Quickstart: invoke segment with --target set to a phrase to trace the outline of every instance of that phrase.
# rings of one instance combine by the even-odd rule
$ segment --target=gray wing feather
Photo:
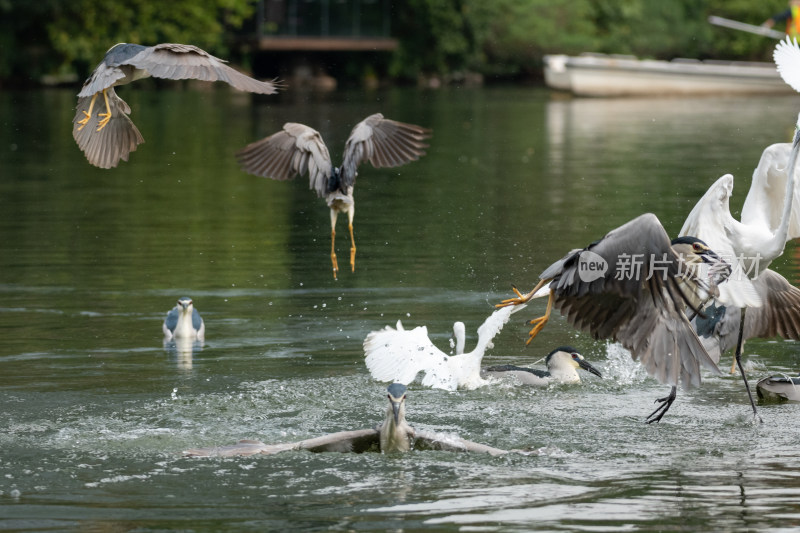
[[[192,320],[193,327],[195,330],[200,331],[202,326],[203,326],[203,321],[197,309],[193,309]]]
[[[434,433],[426,431],[415,431],[414,449],[425,450],[432,450],[455,451],[479,453],[487,453],[494,456],[503,455],[509,453],[508,451],[466,440],[456,436]]]
[[[173,333],[177,325],[179,314],[177,307],[175,307],[168,312],[163,325],[165,329]]]
[[[748,307],[746,313],[743,339],[779,337],[792,340],[800,340],[800,289],[792,285],[783,276],[771,269],[766,269],[751,281],[765,304],[760,307]],[[728,306],[724,310],[724,315],[715,323],[712,331],[705,331],[705,343],[710,355],[718,361],[722,353],[735,347],[738,340],[741,308]]]
[[[101,62],[86,81],[78,94],[78,98],[89,97],[105,89],[111,88],[118,81],[126,77],[127,72],[116,65],[111,65]]]
[[[111,119],[101,131],[96,131],[99,122],[98,111],[105,111],[105,104],[102,98],[98,97],[95,102],[95,108],[88,123],[80,130],[77,122],[85,117],[84,111],[88,112],[92,97],[85,97],[79,98],[75,117],[73,121],[73,136],[79,147],[84,153],[90,163],[101,168],[112,168],[117,166],[120,160],[127,161],[130,153],[136,150],[137,146],[145,141],[143,137],[128,116],[131,111],[128,105],[116,95],[113,88],[108,88],[107,94],[112,115]]]
[[[262,94],[274,94],[277,90],[275,83],[258,81],[226,65],[224,60],[214,57],[198,47],[183,44],[165,43],[146,48],[128,60],[124,63],[146,71],[154,77],[177,80],[184,79],[196,79],[204,81],[224,81],[239,90]]]
[[[256,440],[240,440],[236,444],[218,447],[198,448],[184,451],[183,455],[191,457],[228,456],[249,456],[257,454],[270,455],[286,451],[297,450],[307,450],[313,452],[347,452],[362,453],[379,447],[379,432],[375,429],[367,429],[351,431],[339,432],[319,437],[296,442],[268,445]]]
[[[650,374],[663,383],[674,385],[681,384],[685,387],[700,384],[700,365],[719,372],[714,362],[706,352],[683,311],[690,300],[679,280],[679,259],[672,250],[669,238],[655,215],[645,214],[612,231],[603,238],[585,249],[602,257],[609,267],[604,276],[590,282],[583,281],[578,272],[578,260],[583,250],[571,254],[555,263],[542,274],[554,278],[550,285],[554,293],[554,304],[573,326],[590,333],[594,338],[616,340],[631,352],[634,360],[639,360]],[[639,276],[619,276],[634,253],[644,259]],[[665,261],[657,265],[660,270],[650,269],[649,257],[654,257]]]
[[[346,143],[342,168],[342,182],[345,187],[354,185],[358,164],[368,160],[375,168],[399,166],[415,160],[425,154],[425,149],[429,146],[423,141],[431,136],[431,130],[416,125],[399,122],[384,118],[382,114],[378,113],[370,116],[356,125],[353,129]]]
[[[327,193],[327,181],[332,172],[332,162],[327,148],[318,131],[299,123],[286,123],[281,131],[248,145],[237,153],[237,158],[243,171],[260,176],[280,180],[287,180],[299,175],[309,174],[309,187],[317,192],[317,196],[324,197]]]

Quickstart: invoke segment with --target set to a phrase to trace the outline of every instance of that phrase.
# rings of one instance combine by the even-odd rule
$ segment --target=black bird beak
[[[399,412],[402,400],[395,400],[394,398],[390,398],[390,402],[392,407],[395,424],[399,424]]]
[[[577,361],[580,367],[585,370],[602,378],[602,375],[599,370],[592,366],[589,362],[584,359],[578,359]]]

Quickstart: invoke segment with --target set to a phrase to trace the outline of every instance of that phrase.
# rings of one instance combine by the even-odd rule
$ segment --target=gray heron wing
[[[509,453],[508,451],[466,440],[454,435],[442,434],[432,432],[415,430],[414,450],[433,450],[480,453],[487,453],[494,456],[503,455]]]
[[[136,150],[138,145],[144,142],[142,135],[128,116],[131,110],[127,103],[117,96],[113,88],[108,88],[106,93],[111,111],[111,118],[105,127],[98,132],[99,117],[97,113],[93,113],[84,127],[79,129],[77,122],[85,117],[89,110],[92,97],[79,97],[76,109],[76,114],[73,120],[73,137],[89,162],[94,165],[106,169],[116,167],[120,160],[127,161],[130,153]],[[102,101],[98,100],[94,106],[100,106],[104,109]]]
[[[213,56],[200,48],[190,45],[170,43],[165,43],[145,48],[135,55],[120,64],[127,65],[144,70],[154,77],[176,80],[187,79],[195,79],[205,81],[223,81],[239,90],[262,94],[274,94],[277,90],[275,83],[256,80],[226,65],[226,61]]]
[[[687,386],[700,384],[700,366],[719,372],[692,328],[684,312],[691,299],[687,293],[702,283],[688,271],[681,268],[682,263],[672,248],[670,239],[655,214],[644,214],[612,231],[583,250],[572,253],[552,265],[541,275],[541,279],[552,279],[550,286],[553,292],[554,304],[573,326],[589,333],[595,338],[618,341],[631,352],[633,359],[641,362],[649,374],[665,384]],[[578,270],[583,261],[598,258],[606,263],[608,269],[600,276],[593,280]],[[596,255],[584,256],[588,251]]]
[[[765,269],[753,282],[759,292],[765,300],[765,305],[757,308],[748,308],[745,317],[745,326],[744,335],[745,339],[757,337],[764,338],[780,337],[785,339],[800,340],[800,289],[790,284],[788,280],[778,273],[770,269]]]
[[[279,180],[287,180],[309,172],[309,187],[315,191],[320,198],[327,194],[328,180],[332,172],[332,164],[329,152],[318,131],[299,123],[286,123],[281,131],[248,145],[236,154],[241,168],[247,173]]]
[[[260,441],[243,439],[232,445],[216,447],[197,448],[184,451],[182,455],[192,457],[227,456],[249,456],[258,454],[269,455],[292,450],[307,450],[313,452],[346,452],[361,453],[372,450],[379,451],[379,432],[375,429],[365,429],[363,430],[347,431],[334,433],[320,437],[294,442],[268,445]]]
[[[164,327],[169,331],[174,333],[175,328],[176,328],[179,316],[179,312],[176,306],[168,312],[164,322]]]
[[[431,130],[415,125],[396,121],[384,118],[382,114],[376,113],[366,118],[354,127],[346,143],[344,152],[341,181],[344,187],[353,186],[357,172],[358,164],[368,160],[375,168],[388,167],[396,167],[418,159],[425,154],[425,148],[429,147],[424,141],[431,136]]]

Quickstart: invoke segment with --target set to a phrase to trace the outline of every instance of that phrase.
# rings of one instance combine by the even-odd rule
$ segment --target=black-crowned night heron
[[[291,450],[305,450],[313,452],[347,452],[360,453],[378,450],[382,453],[405,452],[412,450],[436,450],[487,453],[491,455],[501,455],[509,452],[466,440],[455,436],[415,430],[405,420],[405,405],[407,390],[403,384],[395,383],[386,388],[389,404],[384,421],[377,428],[339,432],[320,437],[289,443],[269,445],[253,440],[241,440],[234,445],[186,450],[183,455],[195,457],[216,456],[246,456],[258,454],[268,455]]]
[[[672,388],[669,396],[655,400],[661,404],[647,419],[648,423],[660,421],[675,399],[676,388],[679,383],[685,388],[699,385],[701,381],[700,366],[718,373],[717,365],[709,356],[692,328],[685,312],[687,308],[696,313],[710,298],[719,296],[719,286],[730,273],[730,268],[700,239],[685,237],[671,241],[655,214],[644,214],[610,232],[606,236],[583,249],[574,250],[539,274],[540,282],[530,293],[524,295],[514,288],[518,297],[505,300],[498,307],[527,303],[540,289],[547,287],[548,301],[545,315],[529,322],[534,326],[529,335],[528,344],[547,323],[553,306],[559,310],[573,326],[589,333],[596,339],[618,340],[631,354],[633,359],[642,363],[649,374]]]
[[[794,377],[777,375],[764,378],[757,382],[756,387],[758,398],[767,402],[800,401],[800,376]]]
[[[224,81],[239,90],[263,94],[273,94],[278,90],[275,83],[258,81],[225,65],[225,61],[215,57],[195,46],[167,43],[149,47],[127,43],[119,43],[108,50],[104,58],[84,84],[78,95],[77,111],[73,123],[73,137],[91,164],[105,169],[116,167],[120,160],[127,161],[130,153],[145,140],[129,117],[131,109],[114,91],[115,86],[126,84],[148,76],[175,80],[192,79],[207,81]]]
[[[735,277],[750,279],[758,299],[756,303],[715,306],[706,311],[707,319],[699,317],[695,320],[697,331],[703,339],[712,358],[719,362],[722,353],[730,348],[736,347],[732,371],[737,364],[742,372],[741,357],[744,342],[747,338],[780,336],[789,339],[800,340],[800,292],[778,273],[767,268],[771,262],[782,254],[786,243],[800,236],[800,188],[795,187],[798,150],[800,146],[800,116],[793,143],[775,144],[766,148],[753,175],[752,182],[741,212],[741,223],[730,215],[729,201],[733,188],[733,176],[727,174],[718,179],[697,203],[686,219],[680,234],[697,235],[735,267]]]
[[[255,175],[280,180],[287,180],[309,172],[310,186],[320,198],[324,198],[330,210],[331,230],[331,256],[334,278],[338,275],[338,264],[335,252],[335,229],[338,213],[347,213],[351,242],[350,265],[354,272],[356,250],[353,235],[354,201],[353,193],[358,165],[367,160],[376,168],[395,167],[414,161],[423,155],[428,146],[424,141],[432,135],[429,129],[384,118],[382,114],[378,113],[368,117],[353,128],[345,146],[342,165],[338,168],[333,166],[329,152],[318,131],[299,123],[286,123],[281,131],[247,146],[236,154],[242,170]]]
[[[162,326],[162,330],[164,334],[165,340],[182,339],[196,340],[203,341],[205,332],[205,324],[198,311],[194,308],[192,299],[187,297],[183,297],[177,300],[176,306],[168,312],[166,317]]]
[[[578,369],[582,369],[602,378],[602,373],[592,365],[574,348],[567,346],[561,346],[550,352],[545,359],[547,371],[513,365],[496,365],[485,368],[482,372],[482,376],[506,379],[512,379],[520,384],[539,387],[545,387],[551,384],[564,384],[577,383],[581,381]]]
[[[456,322],[453,328],[456,344],[455,355],[449,355],[435,346],[428,336],[427,328],[423,325],[407,331],[403,327],[399,320],[396,329],[389,326],[368,334],[363,344],[367,369],[376,380],[385,382],[394,381],[407,384],[412,382],[421,371],[425,374],[420,383],[424,386],[449,390],[477,388],[488,383],[480,374],[482,359],[493,338],[500,332],[512,313],[519,308],[507,308],[494,311],[478,329],[478,341],[476,347],[472,352],[464,353],[465,337],[465,328],[463,322]]]

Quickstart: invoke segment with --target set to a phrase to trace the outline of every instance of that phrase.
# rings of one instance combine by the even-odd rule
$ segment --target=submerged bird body
[[[205,326],[204,322],[199,313],[193,306],[193,301],[187,297],[182,297],[178,301],[175,307],[168,312],[162,327],[165,339],[170,340],[175,339],[204,340]]]
[[[568,384],[581,382],[577,369],[583,369],[602,378],[601,373],[595,368],[580,354],[574,348],[567,346],[560,346],[548,354],[545,360],[547,371],[512,365],[495,365],[484,369],[482,373],[483,377],[511,378],[525,385],[544,387],[554,383]]]
[[[90,163],[101,168],[115,168],[120,160],[127,161],[130,153],[145,140],[129,117],[131,109],[114,91],[115,86],[123,85],[148,76],[175,80],[194,79],[205,81],[223,81],[240,90],[263,94],[273,94],[278,89],[274,83],[258,81],[237,71],[226,65],[224,60],[217,58],[192,45],[167,43],[149,47],[128,43],[121,43],[112,47],[84,84],[79,94],[72,135]]]
[[[500,332],[512,313],[520,308],[498,309],[485,320],[478,330],[478,344],[472,352],[464,353],[465,337],[464,324],[460,322],[454,323],[454,334],[456,341],[455,355],[448,355],[433,344],[429,337],[425,325],[407,331],[398,320],[396,329],[388,326],[381,330],[371,332],[364,341],[365,363],[373,378],[379,381],[394,381],[406,384],[411,383],[419,373],[424,373],[421,383],[426,386],[448,390],[465,389],[473,389],[489,383],[481,375],[481,362],[485,352],[491,345],[492,338]]]
[[[382,114],[376,113],[363,120],[353,128],[345,146],[342,165],[338,167],[333,165],[328,149],[318,131],[300,123],[285,123],[282,130],[247,146],[236,154],[243,170],[251,174],[283,181],[309,173],[309,187],[325,200],[330,210],[331,228],[331,256],[334,278],[339,270],[335,252],[335,227],[339,213],[347,214],[351,243],[351,268],[354,272],[356,250],[353,238],[353,223],[355,207],[353,193],[358,165],[368,160],[375,168],[396,167],[416,160],[423,155],[428,145],[424,142],[430,135],[430,130],[416,125],[399,122],[384,118]]]
[[[757,382],[756,387],[757,393],[759,398],[765,401],[800,401],[800,376],[795,377],[783,376],[772,376],[764,378]]]
[[[377,428],[338,432],[324,436],[291,443],[268,445],[256,440],[241,440],[236,444],[228,446],[194,449],[185,451],[183,455],[195,457],[218,456],[246,456],[258,454],[268,455],[293,450],[305,450],[313,452],[347,452],[360,453],[379,450],[381,453],[406,452],[413,450],[435,450],[486,453],[493,455],[504,455],[506,451],[466,440],[450,435],[445,435],[424,431],[415,431],[405,420],[405,404],[407,389],[403,384],[395,383],[387,388],[387,394],[390,404],[383,421]]]
[[[648,417],[648,422],[659,421],[674,400],[675,389],[679,383],[685,388],[700,385],[702,366],[719,373],[716,363],[709,357],[688,320],[685,310],[697,311],[697,304],[719,295],[719,288],[730,269],[702,240],[694,238],[670,240],[656,216],[646,213],[610,232],[604,237],[585,248],[574,250],[542,272],[539,283],[530,293],[506,300],[500,306],[517,305],[528,302],[541,287],[549,284],[550,292],[545,316],[529,321],[534,327],[529,334],[529,343],[547,322],[552,308],[558,309],[571,325],[590,334],[595,338],[618,341],[642,364],[650,375],[674,388],[669,396],[662,399],[661,406]],[[590,262],[605,265],[605,270],[588,271],[581,266]]]

